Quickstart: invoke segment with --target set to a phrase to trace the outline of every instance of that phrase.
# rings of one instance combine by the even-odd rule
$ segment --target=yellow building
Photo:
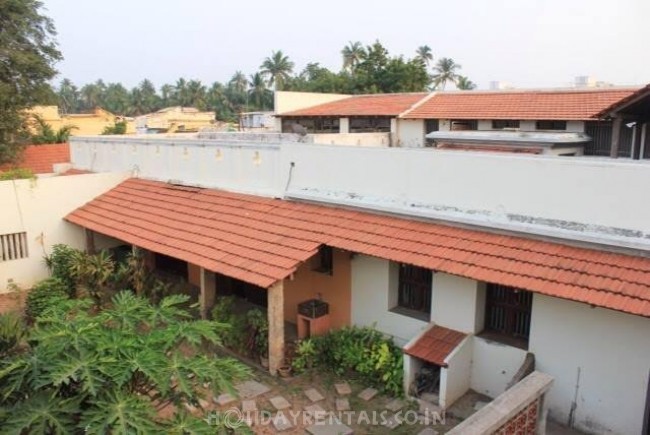
[[[136,126],[138,133],[157,132],[190,132],[197,131],[201,127],[209,126],[215,123],[216,116],[215,112],[200,112],[197,108],[176,106],[162,109],[156,112],[138,117],[136,119]]]
[[[71,125],[77,128],[72,130],[72,135],[97,135],[102,133],[105,127],[114,125],[115,121],[127,120],[127,133],[135,133],[135,124],[133,118],[127,118],[115,115],[101,108],[97,107],[92,113],[60,115],[59,111],[57,106],[36,106],[28,111],[28,114],[37,115],[39,116],[56,131],[60,128],[66,125]]]

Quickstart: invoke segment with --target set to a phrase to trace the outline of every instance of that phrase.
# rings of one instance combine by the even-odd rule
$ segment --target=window
[[[520,347],[527,347],[530,329],[530,325],[532,302],[532,293],[527,291],[501,285],[493,284],[488,284],[486,298],[485,332],[492,338]]]
[[[340,121],[339,118],[321,117],[316,117],[312,118],[286,118],[282,119],[282,132],[287,133],[296,132],[295,125],[299,125],[305,129],[307,133],[339,133],[340,129],[339,125]]]
[[[28,253],[26,232],[22,232],[20,233],[16,233],[0,235],[0,261],[7,261],[25,258],[28,258]]]
[[[520,127],[520,121],[518,120],[492,120],[492,129],[506,129],[515,128],[515,129]]]
[[[354,118],[350,118],[349,125],[349,132],[352,133],[375,132],[390,132],[391,125],[390,118],[383,118],[369,117],[363,118],[358,117]]]
[[[478,120],[453,120],[451,123],[451,130],[454,131],[478,130]]]
[[[404,264],[400,264],[399,271],[399,275],[397,305],[401,308],[422,313],[430,314],[431,306],[432,272],[431,270],[410,265]]]
[[[322,245],[319,249],[319,251],[316,257],[316,262],[313,270],[318,272],[333,275],[333,251],[332,247],[326,245]]]
[[[536,121],[536,130],[566,130],[567,125],[566,121],[552,120],[545,120],[541,121]]]

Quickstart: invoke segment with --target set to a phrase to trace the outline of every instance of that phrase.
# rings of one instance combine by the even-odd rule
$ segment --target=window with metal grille
[[[533,297],[531,292],[496,284],[487,284],[485,330],[495,335],[522,343],[527,343],[529,337],[532,302]]]
[[[520,126],[520,121],[518,120],[492,120],[492,129],[500,129],[515,128],[519,128]]]
[[[19,232],[21,233],[16,233],[0,235],[0,261],[7,261],[25,258],[28,258],[28,251],[27,236],[26,232]]]
[[[541,120],[536,122],[536,130],[566,130],[567,126],[566,121],[556,120]]]
[[[451,131],[459,131],[478,130],[478,120],[451,120]]]
[[[430,314],[431,306],[432,270],[405,264],[401,264],[399,268],[398,303],[399,307],[424,313]]]
[[[312,118],[282,118],[282,132],[287,133],[295,132],[294,126],[297,125],[302,127],[309,133],[340,133],[340,122],[339,118],[323,117],[314,117]]]
[[[377,132],[390,132],[390,118],[372,117],[354,117],[349,119],[349,129],[350,133]]]

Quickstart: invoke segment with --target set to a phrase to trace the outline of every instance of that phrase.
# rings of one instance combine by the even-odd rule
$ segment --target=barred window
[[[536,130],[566,130],[567,126],[566,121],[554,120],[544,120],[536,122]]]
[[[16,233],[0,235],[0,261],[7,261],[25,258],[28,258],[28,251],[27,236],[26,232],[19,232],[21,233]]]
[[[520,126],[520,121],[518,120],[492,120],[492,129],[498,129],[519,128]]]
[[[430,314],[431,306],[432,278],[432,270],[401,263],[399,270],[398,299],[398,306],[410,310],[418,311],[424,313]]]
[[[520,344],[527,343],[529,336],[532,305],[532,293],[527,291],[496,284],[488,284],[487,289],[486,304],[485,329],[492,336],[500,336],[508,341],[508,339],[513,341],[513,344]]]

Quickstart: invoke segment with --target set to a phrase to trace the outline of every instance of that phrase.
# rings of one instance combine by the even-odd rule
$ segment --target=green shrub
[[[0,314],[0,356],[6,354],[16,347],[24,336],[26,331],[26,327],[19,313],[13,312],[6,313]]]
[[[0,181],[4,181],[22,179],[31,179],[35,178],[34,172],[29,169],[23,168],[15,168],[0,172]]]
[[[36,284],[28,294],[26,301],[26,313],[29,318],[34,319],[39,317],[50,307],[62,301],[69,299],[70,290],[63,281],[57,278],[48,278]]]
[[[305,365],[311,358],[319,366],[328,368],[341,375],[349,371],[354,371],[366,382],[389,394],[397,396],[403,395],[403,357],[401,349],[377,330],[367,327],[346,327],[312,339],[315,350],[309,349],[309,345],[303,350]],[[300,346],[297,355],[301,357]],[[298,358],[299,369],[302,363]]]
[[[63,244],[55,244],[53,248],[52,254],[45,259],[47,265],[51,272],[51,276],[58,279],[64,283],[71,297],[74,295],[76,284],[76,280],[74,274],[73,266],[76,257],[80,251],[78,250]]]

